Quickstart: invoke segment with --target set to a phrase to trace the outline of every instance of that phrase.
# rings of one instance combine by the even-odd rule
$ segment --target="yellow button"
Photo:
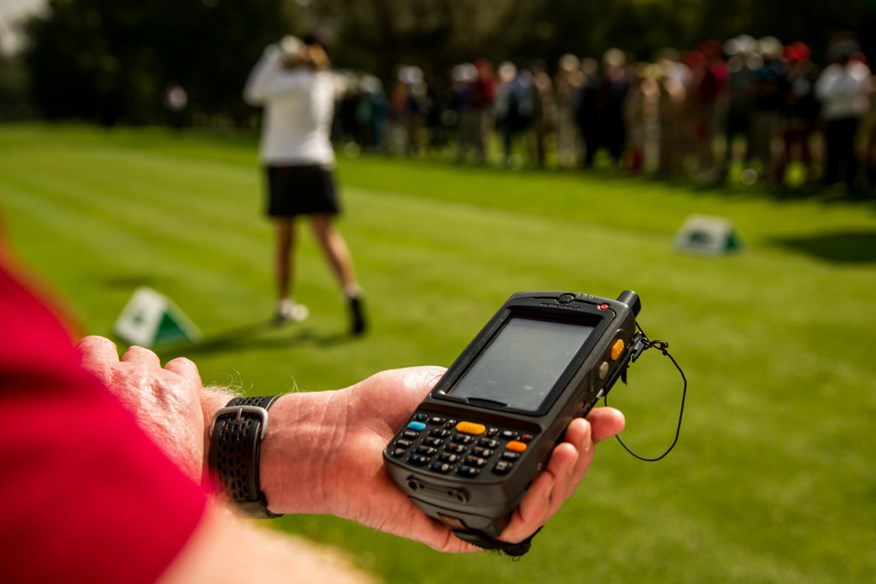
[[[456,430],[462,433],[477,435],[481,435],[485,433],[486,429],[484,425],[476,423],[463,421],[457,424]]]
[[[621,339],[617,339],[613,344],[611,348],[611,359],[615,361],[621,356],[625,347],[625,342]]]
[[[506,444],[507,451],[508,450],[521,453],[527,450],[527,446],[525,443],[518,441],[511,441]]]

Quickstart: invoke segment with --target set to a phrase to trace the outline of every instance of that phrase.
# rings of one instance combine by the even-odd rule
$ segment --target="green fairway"
[[[494,583],[862,583],[876,581],[876,439],[868,433],[876,420],[876,359],[871,335],[876,331],[876,204],[829,194],[777,193],[734,185],[716,190],[606,172],[513,171],[459,166],[443,161],[340,157],[338,171],[346,213],[339,224],[350,245],[367,298],[372,330],[362,339],[349,339],[342,297],[308,232],[302,231],[296,296],[312,310],[308,322],[277,329],[270,325],[274,294],[270,270],[272,233],[263,216],[256,136],[41,126],[0,126],[0,209],[11,245],[67,303],[84,333],[106,335],[136,287],[147,285],[171,297],[205,334],[200,345],[163,349],[162,358],[184,353],[198,362],[204,382],[235,386],[254,394],[344,387],[380,370],[408,365],[448,365],[511,292],[530,289],[580,291],[613,298],[625,288],[637,290],[644,303],[639,321],[650,337],[666,340],[691,384],[679,446],[666,460],[653,464],[636,461],[612,441],[599,446],[596,461],[576,495],[534,541],[533,551],[519,562],[488,554],[450,556],[331,517],[294,516],[276,520],[279,527],[346,548],[361,565],[391,582],[446,583],[488,578]],[[654,351],[632,366],[629,386],[616,386],[610,403],[626,413],[625,442],[645,455],[657,454],[672,440],[682,384],[670,363]],[[745,244],[741,254],[709,259],[675,251],[672,239],[685,218],[694,213],[730,218]]]

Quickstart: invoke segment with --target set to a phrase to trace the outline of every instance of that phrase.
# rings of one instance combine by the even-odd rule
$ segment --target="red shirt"
[[[51,309],[8,271],[0,246],[0,459],[0,580],[11,583],[151,583],[163,573],[188,540],[204,513],[206,496],[138,427],[134,418],[99,380],[82,369],[68,331]]]

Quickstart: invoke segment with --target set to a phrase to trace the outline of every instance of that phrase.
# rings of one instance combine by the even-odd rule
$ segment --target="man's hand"
[[[276,456],[273,470],[262,469],[262,482],[272,511],[300,511],[332,513],[380,530],[423,542],[440,551],[473,551],[478,549],[456,538],[447,527],[431,519],[418,509],[388,477],[382,457],[383,448],[445,371],[436,367],[419,367],[379,373],[345,390],[286,396],[271,411],[284,410],[298,400],[316,400],[299,411],[303,423],[294,435],[269,437],[266,441],[263,460]],[[517,543],[530,536],[546,522],[574,492],[592,461],[594,444],[621,431],[625,423],[622,414],[613,408],[597,408],[585,419],[574,420],[567,429],[565,441],[556,447],[546,467],[533,482],[500,539]],[[278,477],[285,449],[297,447],[302,466],[291,471],[287,465],[282,478]],[[300,490],[296,501],[292,498],[299,489],[322,502],[312,506],[302,501]],[[310,435],[316,436],[317,449],[310,453],[312,441]],[[296,474],[308,481],[299,485]]]
[[[117,348],[111,340],[97,336],[87,336],[76,345],[82,355],[82,366],[98,377],[122,402],[135,415],[140,426],[188,475],[200,482],[203,470],[204,450],[204,419],[201,406],[201,381],[196,364],[185,358],[178,358],[168,362],[163,369],[156,354],[146,348],[131,346],[120,360]]]

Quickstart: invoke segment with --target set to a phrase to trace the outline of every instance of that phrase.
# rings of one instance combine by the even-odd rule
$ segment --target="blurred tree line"
[[[196,115],[240,117],[245,111],[240,95],[241,84],[253,60],[268,41],[276,39],[289,29],[287,18],[282,18],[284,0],[146,0],[139,2],[119,2],[115,0],[49,0],[45,13],[29,20],[24,25],[28,43],[21,57],[30,78],[31,97],[39,112],[49,119],[82,118],[110,125],[117,123],[151,123],[163,114],[163,100],[168,87],[175,85],[183,86],[196,106]]]
[[[388,84],[400,64],[417,64],[429,74],[445,74],[452,65],[482,57],[495,61],[540,58],[550,66],[564,53],[599,57],[608,47],[619,47],[641,59],[649,59],[667,46],[684,50],[710,38],[723,40],[742,33],[758,36],[773,35],[786,42],[801,40],[810,44],[816,56],[824,55],[832,34],[842,31],[856,32],[868,55],[873,59],[876,40],[876,0],[771,0],[602,0],[595,2],[568,0],[143,0],[134,3],[111,0],[48,0],[46,10],[23,23],[28,44],[17,58],[0,61],[0,119],[10,117],[9,111],[30,112],[19,104],[23,84],[28,80],[30,103],[38,115],[50,119],[85,119],[110,125],[117,123],[140,124],[159,122],[166,113],[163,102],[168,86],[181,85],[188,95],[187,113],[198,123],[246,123],[253,113],[239,97],[245,78],[265,45],[287,34],[317,33],[329,43],[336,66],[374,72]],[[6,103],[18,99],[20,110]]]

